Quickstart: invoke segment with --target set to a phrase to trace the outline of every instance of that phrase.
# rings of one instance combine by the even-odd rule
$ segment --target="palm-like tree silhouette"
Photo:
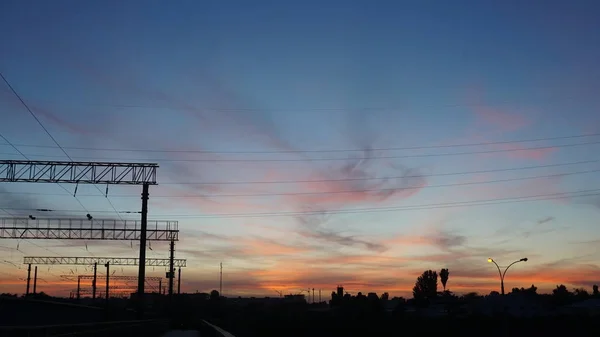
[[[449,271],[447,268],[443,268],[440,272],[440,277],[443,287],[444,291],[446,290],[446,286],[449,276]]]

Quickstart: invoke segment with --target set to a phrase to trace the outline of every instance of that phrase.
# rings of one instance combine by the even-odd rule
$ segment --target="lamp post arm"
[[[508,265],[504,271],[504,272],[501,277],[502,277],[503,280],[504,278],[506,273],[509,268],[513,265],[517,263],[522,262],[521,260],[516,260],[518,261],[515,261],[509,265]]]
[[[497,268],[499,273],[499,275],[501,279],[502,281],[503,279],[503,275],[498,264],[493,260],[491,260]]]

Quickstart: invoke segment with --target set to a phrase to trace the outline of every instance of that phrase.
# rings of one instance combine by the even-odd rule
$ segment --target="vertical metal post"
[[[94,265],[93,272],[92,291],[92,299],[94,299],[96,298],[97,282],[97,262],[95,262]]]
[[[172,239],[170,242],[170,252],[169,273],[169,297],[172,297],[173,293],[174,281],[174,255],[175,241]]]
[[[178,295],[181,294],[181,267],[179,267],[178,270],[178,286],[177,291]]]
[[[37,276],[38,266],[35,266],[34,273],[33,291],[34,296],[36,293],[37,295]]]
[[[28,271],[27,280],[26,291],[26,295],[29,295],[30,284],[31,280],[31,264],[28,264]]]
[[[105,265],[106,269],[106,300],[108,303],[109,297],[109,283],[110,273],[109,275],[110,269],[110,265],[108,261]]]
[[[315,290],[316,289],[312,288],[312,303],[315,303]]]
[[[80,298],[80,291],[81,287],[80,284],[81,280],[81,276],[78,276],[77,288],[76,297],[78,301]]]
[[[145,274],[146,252],[147,226],[148,201],[149,197],[149,184],[145,183],[143,186],[141,197],[142,201],[141,217],[140,232],[140,244],[139,261],[138,284],[138,297],[137,301],[138,307],[138,319],[143,319],[145,306],[144,301]]]
[[[159,280],[158,290],[158,294],[162,295],[162,279]]]
[[[222,262],[220,264],[220,272],[219,293],[220,296],[223,296],[222,291]]]

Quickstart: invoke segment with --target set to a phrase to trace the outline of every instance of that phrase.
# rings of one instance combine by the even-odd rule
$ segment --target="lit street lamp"
[[[504,272],[501,272],[499,265],[491,258],[488,258],[488,262],[493,263],[494,263],[498,270],[501,282],[501,294],[503,295],[505,294],[504,285],[504,280],[507,270],[513,265],[519,262],[524,262],[528,261],[528,258],[523,258],[519,260],[513,262],[505,268]]]

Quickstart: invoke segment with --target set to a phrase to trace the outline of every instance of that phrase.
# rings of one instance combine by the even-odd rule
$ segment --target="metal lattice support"
[[[156,185],[156,172],[159,164],[145,163],[120,163],[98,162],[75,162],[53,161],[34,161],[0,160],[0,182],[68,183],[91,184],[117,184],[140,185],[147,184],[152,185]]]
[[[94,279],[94,275],[60,275],[61,278],[71,280],[76,280],[77,278],[88,280]],[[122,280],[131,281],[136,280],[137,282],[138,277],[136,276],[127,276],[115,275],[110,277],[111,280]],[[146,282],[157,282],[162,281],[162,277],[147,277],[145,278]],[[98,279],[102,279],[106,277],[105,275],[97,275],[96,278]]]
[[[101,265],[108,263],[112,266],[134,266],[139,265],[139,258],[100,257],[24,257],[23,263],[29,265],[83,265],[87,266],[96,264]],[[170,259],[147,258],[145,265],[148,266],[169,266]],[[186,259],[175,259],[174,262],[176,267],[186,267]]]
[[[26,218],[0,218],[0,238],[5,239],[52,239],[93,240],[139,240],[141,235],[141,222],[136,220],[98,220],[76,219],[45,219],[37,218],[34,220]],[[151,241],[178,241],[178,221],[148,221],[148,227],[146,231],[146,240]]]
[[[158,164],[148,163],[125,163],[91,162],[40,161],[39,161],[1,160],[0,165],[0,182],[58,183],[93,184],[111,184],[142,185],[142,193],[141,218],[139,234],[140,249],[139,256],[139,261],[146,261],[147,225],[149,186],[157,184],[156,175]],[[140,263],[138,271],[138,318],[142,319],[144,315],[144,293],[145,263]],[[26,231],[18,234],[23,236],[30,235]],[[15,235],[8,238],[21,238]],[[174,241],[172,237],[168,240]]]

